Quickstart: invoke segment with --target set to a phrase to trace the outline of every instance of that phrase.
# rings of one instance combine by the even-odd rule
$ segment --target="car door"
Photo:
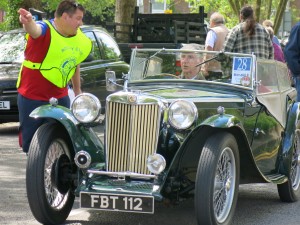
[[[282,71],[278,71],[278,63],[275,61],[261,59],[257,61],[257,79],[258,83],[257,94],[257,100],[262,106],[257,119],[256,120],[256,128],[254,132],[253,144],[252,145],[253,155],[257,165],[260,170],[266,176],[270,174],[275,174],[277,162],[282,136],[286,121],[286,114],[287,110],[286,101],[286,89],[282,90],[279,84],[280,80],[278,76],[281,75]]]
[[[129,69],[129,65],[122,60],[122,56],[118,47],[114,40],[110,36],[99,30],[84,30],[85,35],[91,39],[92,43],[92,49],[90,54],[86,60],[81,64],[81,87],[83,92],[91,93],[98,97],[103,107],[105,106],[105,100],[107,96],[111,93],[106,90],[105,73],[108,70],[114,70],[118,79],[122,79],[122,73],[127,73]]]

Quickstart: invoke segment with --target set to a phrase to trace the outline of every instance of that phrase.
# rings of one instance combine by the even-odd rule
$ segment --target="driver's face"
[[[182,53],[181,56],[181,65],[182,71],[183,73],[187,73],[195,75],[199,72],[199,67],[197,67],[195,66],[202,62],[202,58],[198,55],[194,53]]]

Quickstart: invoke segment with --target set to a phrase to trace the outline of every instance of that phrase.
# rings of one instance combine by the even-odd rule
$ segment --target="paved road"
[[[0,222],[1,225],[35,225],[39,224],[33,217],[30,211],[27,200],[25,186],[25,178],[26,156],[18,146],[17,130],[18,126],[17,122],[8,124],[0,124]],[[254,185],[241,185],[240,188],[238,203],[233,225],[296,225],[300,223],[300,201],[293,204],[289,204],[280,202],[275,185],[269,184],[256,184]],[[121,225],[155,225],[159,224],[170,225],[194,225],[196,224],[192,201],[183,201],[180,205],[167,207],[160,205],[155,206],[155,215],[133,214],[96,211],[88,211],[78,208],[78,202],[76,201],[70,215],[65,224],[76,225]]]

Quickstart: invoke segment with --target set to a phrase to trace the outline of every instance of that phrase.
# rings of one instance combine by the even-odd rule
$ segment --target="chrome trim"
[[[157,175],[148,175],[136,173],[130,172],[111,172],[95,170],[87,170],[88,173],[93,174],[104,175],[112,177],[119,177],[117,178],[124,177],[130,177],[137,178],[152,179],[152,178],[156,179],[157,177]]]
[[[1,93],[6,94],[13,94],[18,93],[17,90],[3,90],[3,92]]]
[[[178,99],[174,101],[170,104],[170,105],[168,109],[168,121],[172,127],[176,128],[174,129],[182,130],[190,128],[195,122],[198,118],[198,111],[196,105],[195,106],[194,102],[183,99]],[[188,126],[182,127],[177,126],[170,117],[170,112],[172,112],[171,107],[175,104],[179,102],[186,102],[191,108],[193,112],[193,122]],[[183,108],[182,106],[181,108]]]
[[[139,93],[127,92],[119,92],[108,97],[106,107],[106,172],[121,173],[128,170],[130,173],[150,175],[151,173],[148,169],[146,163],[148,156],[156,153],[160,127],[163,112],[166,107],[163,101],[150,95],[144,95]],[[135,96],[136,100],[134,103],[128,102],[128,96]]]

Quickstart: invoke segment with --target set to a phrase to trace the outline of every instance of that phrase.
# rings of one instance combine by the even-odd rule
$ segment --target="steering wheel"
[[[159,73],[161,74],[157,74],[152,76],[148,76],[143,79],[179,79],[179,77],[175,75],[167,73]]]

